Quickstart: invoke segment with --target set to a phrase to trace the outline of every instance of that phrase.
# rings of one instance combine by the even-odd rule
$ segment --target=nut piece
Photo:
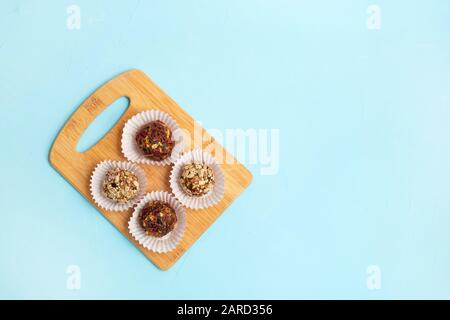
[[[169,127],[163,122],[159,120],[151,122],[140,130],[135,137],[136,143],[138,147],[146,157],[150,158],[151,160],[160,161],[170,157],[175,144],[172,138],[172,133]]]
[[[138,179],[136,175],[132,172],[128,170],[117,168],[110,170],[106,173],[102,191],[105,196],[110,199],[119,203],[125,203],[130,200],[134,198],[138,193],[140,189]]]
[[[174,229],[177,222],[177,218],[176,214],[174,210],[170,205],[165,202],[157,200],[148,202],[145,207],[141,211],[139,215],[139,220],[140,224],[145,231],[147,235],[155,237],[163,237]]]
[[[213,170],[208,166],[204,164],[196,163],[191,163],[183,166],[179,179],[179,183],[184,192],[190,196],[199,197],[203,196],[209,193],[213,188],[215,183]]]

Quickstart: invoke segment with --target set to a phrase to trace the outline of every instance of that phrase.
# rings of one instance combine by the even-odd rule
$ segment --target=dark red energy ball
[[[163,237],[174,229],[177,222],[177,217],[175,212],[173,208],[169,204],[162,201],[155,200],[148,203],[141,211],[139,217],[139,221],[142,227],[145,231],[147,235],[155,237]]]
[[[137,134],[135,138],[137,145],[144,155],[152,160],[159,161],[169,158],[171,154],[174,147],[175,143],[172,138],[172,133],[170,129],[166,124],[159,120],[151,122],[140,130]]]

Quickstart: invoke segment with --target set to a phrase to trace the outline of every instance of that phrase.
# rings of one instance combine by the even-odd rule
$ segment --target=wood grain
[[[181,256],[224,211],[252,181],[252,174],[207,133],[204,129],[200,128],[203,138],[200,145],[191,145],[191,149],[195,147],[200,147],[210,152],[218,158],[223,160],[221,166],[225,176],[225,194],[222,200],[216,205],[207,209],[194,211],[187,208],[187,227],[183,238],[176,249],[168,253],[154,253],[140,246],[131,236],[127,228],[127,224],[132,212],[132,208],[126,212],[110,212],[96,206],[91,197],[89,189],[90,176],[96,164],[106,159],[115,160],[126,160],[121,151],[120,142],[123,126],[128,119],[139,112],[151,109],[158,109],[167,113],[176,120],[180,127],[184,129],[189,137],[194,141],[194,119],[180,107],[141,71],[137,70],[130,70],[110,80],[85,100],[66,123],[56,138],[50,151],[49,158],[50,162],[55,169],[85,197],[126,237],[147,257],[160,269],[166,270],[172,266]],[[81,135],[97,115],[122,96],[129,97],[129,107],[116,124],[104,137],[88,150],[83,153],[76,152],[76,145]],[[148,181],[148,191],[165,190],[170,192],[169,181],[170,166],[152,166],[140,164],[146,173]]]

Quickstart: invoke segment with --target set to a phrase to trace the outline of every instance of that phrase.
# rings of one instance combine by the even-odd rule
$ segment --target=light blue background
[[[251,0],[193,1],[2,1],[0,5],[0,133],[1,159],[0,298],[319,298],[450,298],[450,2],[446,0],[420,1],[332,1],[273,1]],[[275,176],[260,176],[258,165],[249,166],[255,176],[252,185],[167,273],[159,271],[50,166],[47,159],[51,142],[67,118],[90,93],[108,79],[130,68],[142,69],[206,128],[280,128],[280,171]],[[81,290],[66,289],[66,267],[73,264],[81,267]],[[367,8],[372,3],[381,7],[381,31],[367,30]],[[66,7],[74,3],[81,8],[81,30],[68,30]],[[371,264],[381,268],[381,290],[368,290],[366,269]]]

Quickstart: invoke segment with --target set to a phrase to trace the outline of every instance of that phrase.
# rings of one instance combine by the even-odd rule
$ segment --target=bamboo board
[[[121,151],[120,141],[123,127],[126,121],[134,115],[142,111],[152,109],[158,109],[169,114],[178,124],[182,128],[191,135],[191,140],[194,141],[194,119],[180,107],[141,71],[137,70],[131,70],[117,76],[102,86],[81,104],[66,123],[57,136],[51,148],[49,158],[50,162],[55,169],[100,211],[103,216],[109,221],[161,270],[166,270],[172,266],[241,193],[250,183],[252,179],[251,173],[231,155],[202,128],[199,129],[203,136],[200,147],[210,152],[218,158],[226,159],[221,165],[225,178],[225,193],[223,199],[213,207],[201,210],[186,209],[187,221],[186,231],[181,241],[175,250],[167,253],[155,253],[144,248],[133,239],[128,230],[127,225],[133,209],[123,212],[110,212],[96,206],[90,194],[89,187],[90,176],[97,163],[103,160],[126,160]],[[76,152],[76,145],[82,134],[94,119],[99,114],[119,98],[124,96],[129,98],[129,107],[112,129],[90,149],[82,153]],[[146,174],[148,181],[147,191],[165,190],[170,192],[169,177],[171,166],[152,166],[139,164]]]

